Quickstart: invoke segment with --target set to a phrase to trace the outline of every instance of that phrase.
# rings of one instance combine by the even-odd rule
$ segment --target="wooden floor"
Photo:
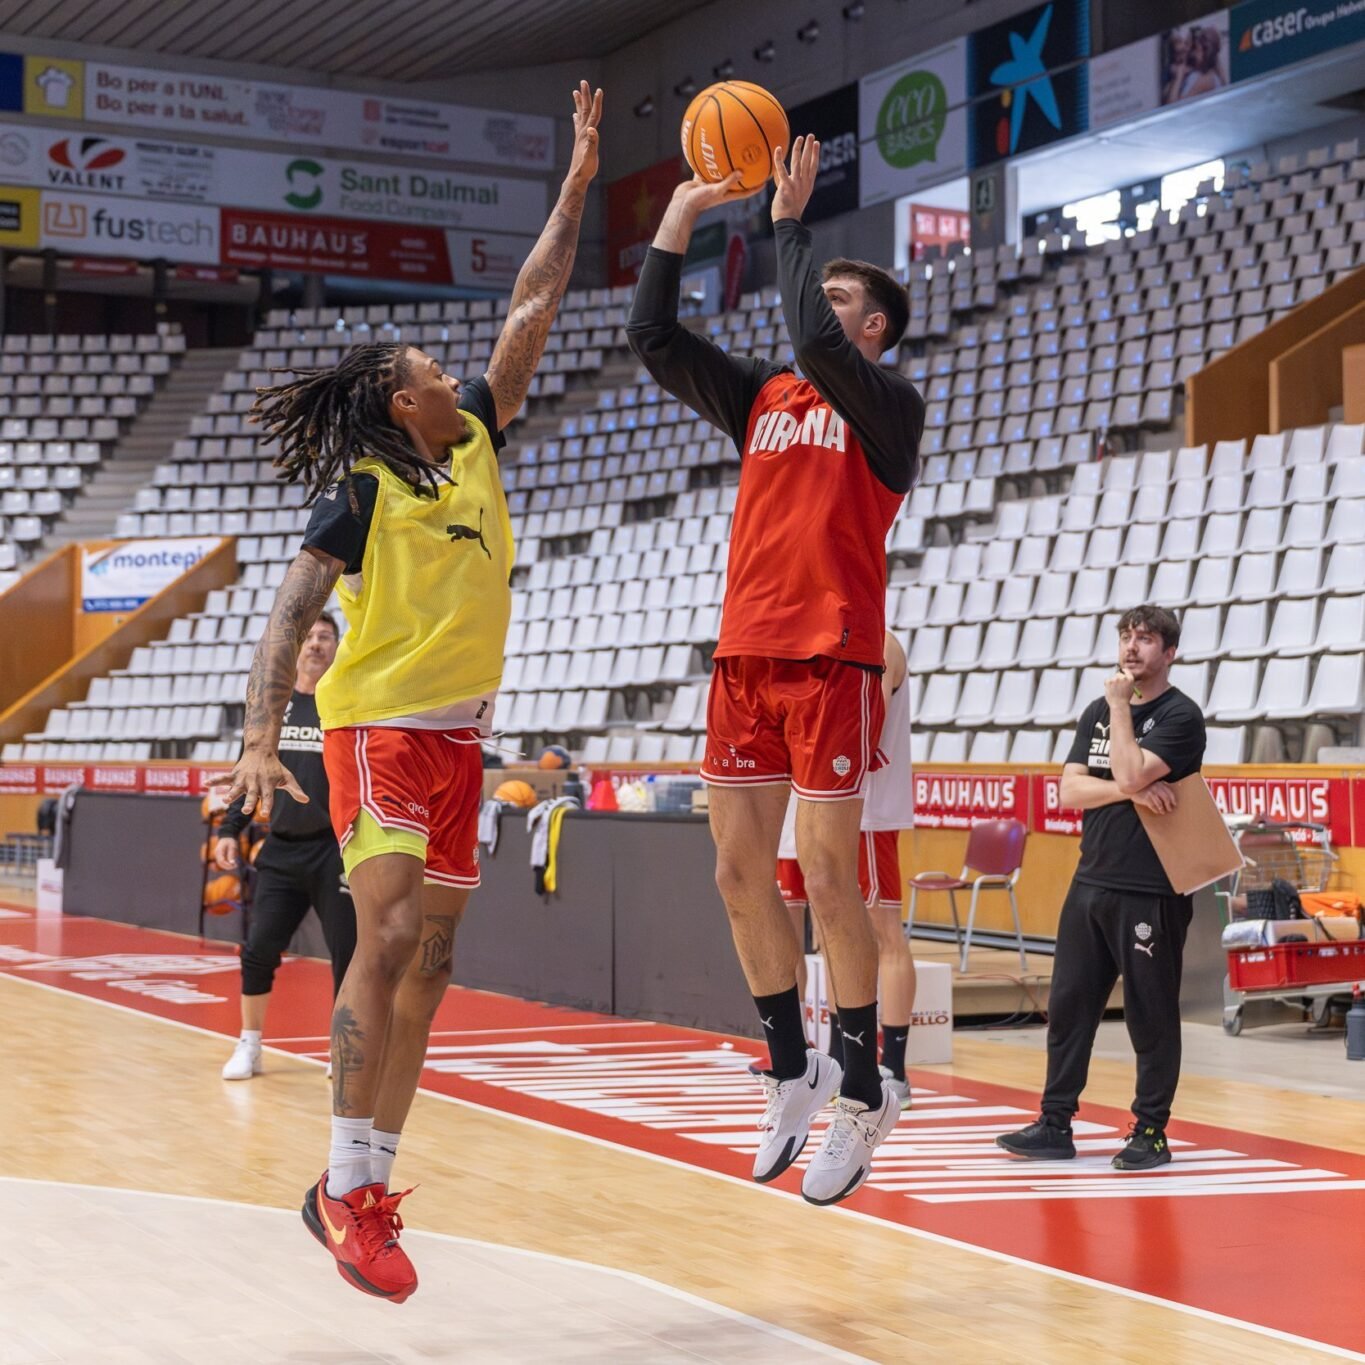
[[[891,1222],[880,1210],[906,1197],[867,1191],[839,1211],[811,1208],[791,1192],[746,1184],[723,1162],[702,1166],[580,1130],[538,1091],[496,1113],[499,1090],[457,1074],[453,1083],[488,1103],[435,1092],[476,1045],[433,1051],[432,1092],[419,1095],[404,1135],[398,1176],[421,1185],[403,1207],[410,1247],[424,1286],[402,1309],[372,1302],[346,1288],[292,1213],[326,1159],[328,1091],[316,1060],[272,1051],[265,1076],[237,1085],[218,1077],[227,1049],[222,1035],[157,1016],[162,1004],[132,993],[118,1009],[85,993],[56,930],[0,919],[0,943],[29,944],[61,966],[30,971],[13,959],[0,975],[0,1023],[9,1063],[0,1137],[12,1234],[0,1255],[0,1361],[207,1361],[756,1360],[856,1359],[939,1362],[1288,1362],[1358,1357],[1365,1329],[1337,1321],[1333,1286],[1353,1282],[1354,1245],[1322,1241],[1320,1219],[1341,1218],[1343,1239],[1360,1236],[1365,1139],[1361,1104],[1187,1075],[1178,1107],[1196,1142],[1209,1142],[1193,1125],[1212,1125],[1250,1150],[1265,1138],[1327,1147],[1344,1192],[1247,1199],[1270,1220],[1291,1219],[1272,1233],[1291,1261],[1313,1261],[1323,1313],[1305,1312],[1306,1333],[1175,1302],[1208,1271],[1260,1283],[1247,1302],[1266,1297],[1268,1276],[1292,1293],[1292,1266],[1249,1257],[1243,1224],[1227,1218],[1233,1197],[1092,1199],[938,1206],[935,1217],[985,1218],[983,1242],[1007,1225],[1041,1217],[1036,1254],[1022,1256],[968,1244],[974,1236]],[[916,1072],[916,1086],[993,1096],[1037,1090],[1043,1055],[983,1039],[958,1037],[952,1067]],[[1102,1283],[1064,1267],[1116,1246],[1147,1288]],[[1131,1068],[1097,1060],[1086,1099],[1122,1109],[1131,1098]],[[492,1003],[499,1035],[554,1041],[556,1027],[613,1031],[614,1024],[504,1025],[526,1006]],[[326,972],[319,969],[308,1011],[324,1017]],[[1196,1246],[1179,1218],[1193,1209],[1206,1234]],[[306,1053],[324,1045],[299,1034],[291,1045]],[[629,1283],[583,1267],[630,1272]],[[121,1248],[110,1265],[92,1247]],[[507,1248],[544,1255],[509,1262]],[[146,1195],[213,1200],[203,1206]],[[110,965],[88,956],[93,975]]]

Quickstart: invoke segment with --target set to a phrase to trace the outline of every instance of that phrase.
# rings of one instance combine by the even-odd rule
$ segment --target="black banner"
[[[968,89],[971,100],[971,165],[980,167],[1086,131],[1089,124],[1087,59],[1090,47],[1089,0],[1051,0],[1019,15],[971,34],[968,41]]]
[[[808,223],[831,218],[858,208],[860,191],[858,134],[859,120],[858,85],[853,83],[794,107],[788,111],[791,136],[814,135],[821,143],[821,164],[816,186],[803,220]]]

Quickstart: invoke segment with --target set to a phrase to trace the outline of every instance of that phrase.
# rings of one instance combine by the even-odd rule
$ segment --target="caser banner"
[[[125,612],[134,610],[162,591],[201,560],[222,542],[216,536],[123,542],[102,550],[82,549],[81,593],[83,610],[87,612]]]
[[[1245,0],[1231,8],[1229,26],[1232,51],[1231,76],[1234,82],[1248,79],[1336,48],[1365,40],[1365,0]]]

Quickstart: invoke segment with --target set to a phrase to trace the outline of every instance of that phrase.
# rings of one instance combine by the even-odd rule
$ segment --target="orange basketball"
[[[741,172],[744,189],[757,189],[771,177],[774,148],[789,148],[789,123],[781,104],[764,88],[748,82],[731,80],[717,83],[700,92],[689,105],[680,128],[683,153],[693,171],[707,182],[720,182],[734,171]]]
[[[204,891],[204,907],[210,914],[228,914],[240,907],[241,889],[241,879],[234,873],[225,873],[211,879],[206,883]]]
[[[494,792],[494,799],[500,802],[530,809],[539,802],[535,790],[525,781],[514,779],[502,782]]]

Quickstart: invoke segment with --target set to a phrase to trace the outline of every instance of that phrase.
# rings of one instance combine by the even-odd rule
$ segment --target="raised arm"
[[[507,318],[485,375],[496,404],[498,429],[508,426],[524,403],[574,266],[587,189],[598,170],[599,123],[602,109],[602,91],[591,92],[585,80],[574,93],[574,143],[570,168],[545,228],[522,267],[515,284]]]
[[[683,263],[698,216],[708,209],[725,202],[746,198],[756,191],[737,190],[738,171],[725,181],[713,184],[697,178],[677,186],[642,268],[626,329],[629,346],[653,379],[665,390],[731,437],[742,454],[752,404],[762,386],[783,368],[777,362],[750,356],[732,356],[704,336],[681,325],[678,319],[678,300]]]
[[[242,796],[241,814],[249,818],[257,809],[268,818],[277,789],[284,788],[295,800],[306,804],[308,797],[281,762],[277,750],[281,725],[296,679],[298,655],[309,632],[326,603],[345,566],[344,562],[307,545],[292,562],[278,591],[265,630],[255,650],[247,685],[242,754],[229,777],[217,779],[215,785],[227,785],[229,803]]]
[[[903,494],[913,486],[918,468],[918,451],[926,407],[916,387],[907,378],[867,358],[846,335],[814,266],[811,233],[800,221],[815,185],[819,167],[819,141],[798,136],[792,148],[790,173],[784,165],[780,148],[774,152],[774,170],[777,186],[771,210],[775,233],[778,275],[784,313],[797,361],[805,377],[857,435],[873,471],[885,486]]]

